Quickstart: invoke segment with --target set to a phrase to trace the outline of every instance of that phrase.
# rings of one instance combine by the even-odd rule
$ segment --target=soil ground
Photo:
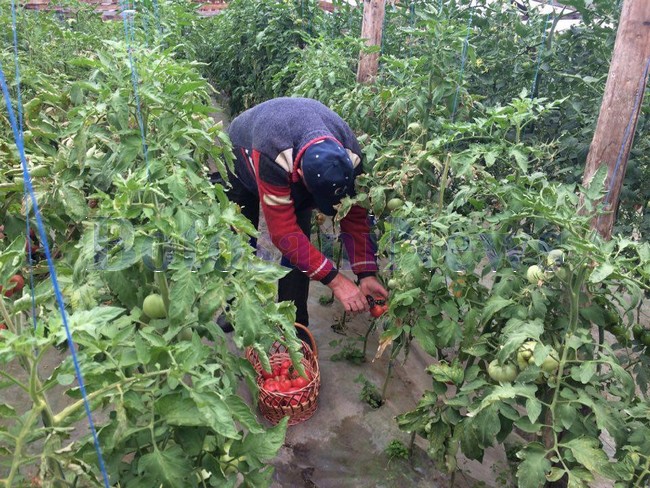
[[[348,322],[343,335],[332,328],[340,319],[343,309],[336,303],[327,306],[319,305],[319,297],[330,293],[328,288],[317,283],[312,285],[310,296],[310,327],[319,348],[319,363],[322,381],[318,408],[313,417],[305,422],[289,427],[285,445],[274,462],[276,469],[274,488],[303,487],[334,488],[451,487],[453,482],[448,475],[440,472],[426,454],[426,443],[416,442],[411,460],[389,457],[385,450],[391,441],[398,440],[408,446],[410,442],[410,435],[398,429],[394,417],[415,407],[422,394],[431,384],[424,368],[433,360],[415,347],[410,353],[407,362],[403,364],[400,357],[395,363],[386,393],[386,402],[379,409],[373,409],[359,397],[362,385],[354,380],[361,375],[381,389],[388,370],[388,352],[374,362],[379,333],[375,331],[370,336],[365,362],[358,365],[332,358],[348,344],[361,350],[363,337],[370,323],[370,315],[364,314],[354,317]],[[495,487],[514,486],[507,476],[508,469],[503,448],[495,448],[488,451],[482,464],[460,459],[453,486],[458,487],[490,486]]]

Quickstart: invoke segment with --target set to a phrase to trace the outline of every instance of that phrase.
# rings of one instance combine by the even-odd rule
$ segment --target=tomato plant
[[[269,485],[271,469],[264,465],[283,444],[286,421],[269,430],[259,423],[252,409],[236,392],[243,380],[256,392],[253,368],[230,351],[214,316],[224,313],[239,325],[232,336],[238,347],[258,347],[262,361],[269,362],[264,352],[279,334],[298,357],[292,306],[274,303],[275,283],[286,271],[256,258],[247,242],[255,231],[228,201],[222,187],[210,184],[204,162],[210,157],[224,174],[232,158],[228,138],[209,116],[212,90],[192,62],[176,55],[173,49],[135,47],[140,105],[136,106],[128,53],[119,23],[104,23],[92,10],[80,12],[74,30],[62,25],[56,18],[27,12],[19,16],[19,31],[26,41],[19,47],[23,81],[25,145],[46,233],[30,235],[32,255],[48,239],[90,404],[97,430],[111,485],[192,487],[200,483],[224,486],[240,478],[253,487]],[[23,205],[23,189],[11,174],[0,174],[0,221],[3,226],[0,247],[0,284],[16,284],[11,299],[0,296],[1,320],[6,326],[0,346],[2,403],[0,485],[23,486],[35,471],[44,485],[103,486],[92,438],[83,434],[70,441],[68,433],[85,415],[70,356],[58,363],[55,349],[67,340],[44,262],[27,263],[25,231],[28,205]],[[7,118],[0,116],[0,153],[8,169],[21,175]],[[24,284],[13,276],[27,276],[33,271],[34,286],[15,291]],[[50,400],[55,389],[68,400],[58,410]],[[145,158],[137,112],[144,121],[147,154]],[[3,66],[11,65],[8,50],[0,54]],[[11,29],[7,12],[0,16],[3,28]]]

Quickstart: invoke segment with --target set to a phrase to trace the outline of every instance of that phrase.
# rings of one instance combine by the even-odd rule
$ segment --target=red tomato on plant
[[[14,283],[14,286],[7,289],[4,293],[5,296],[9,298],[15,294],[20,292],[24,287],[24,278],[20,275],[16,274],[9,279],[9,283]],[[0,291],[3,289],[0,287]]]
[[[370,305],[370,313],[372,317],[377,318],[383,315],[388,310],[388,306],[384,298],[380,297],[373,297],[369,295],[367,297],[368,302]]]
[[[374,305],[370,308],[370,313],[372,317],[376,318],[380,317],[385,313],[386,309],[384,307],[386,306]]]

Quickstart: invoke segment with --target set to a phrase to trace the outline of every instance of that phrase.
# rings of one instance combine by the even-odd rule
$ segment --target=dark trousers
[[[309,321],[307,302],[308,300],[310,280],[305,273],[293,267],[284,257],[281,264],[292,269],[287,275],[279,280],[278,287],[278,301],[292,301],[296,307],[296,322],[308,327]],[[229,200],[241,206],[242,213],[257,229],[259,225],[259,214],[260,204],[258,195],[248,190],[235,175],[230,175],[229,180],[231,188],[224,187]],[[304,234],[309,238],[311,231],[312,207],[299,207],[296,210],[297,223]],[[251,239],[251,246],[256,247],[257,243],[255,239]]]

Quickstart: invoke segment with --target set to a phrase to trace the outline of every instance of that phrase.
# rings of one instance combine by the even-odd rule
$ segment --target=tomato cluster
[[[367,299],[370,305],[370,310],[369,312],[374,319],[380,317],[388,311],[388,306],[383,298],[379,297],[373,297],[368,294]]]
[[[262,370],[261,374],[264,379],[263,386],[265,390],[269,392],[290,393],[296,392],[309,385],[312,378],[308,371],[305,371],[307,378],[300,376],[295,368],[294,368],[290,359],[286,359],[272,368],[271,372]]]

